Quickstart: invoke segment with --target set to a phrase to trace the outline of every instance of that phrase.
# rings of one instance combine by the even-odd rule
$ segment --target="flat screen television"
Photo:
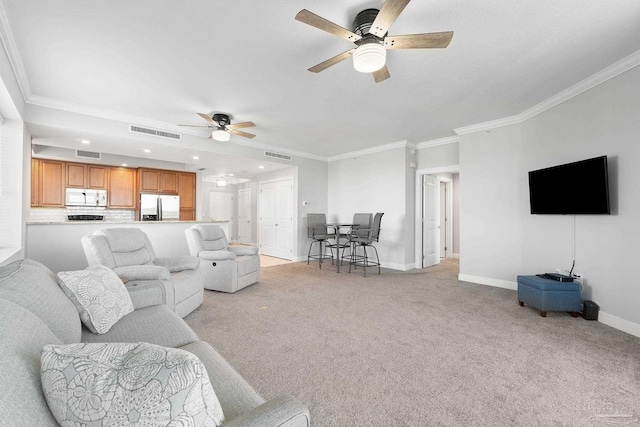
[[[531,214],[610,214],[608,183],[607,156],[598,157],[529,172],[529,186]]]

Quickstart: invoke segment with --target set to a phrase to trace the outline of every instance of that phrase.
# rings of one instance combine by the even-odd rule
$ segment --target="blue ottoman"
[[[578,282],[560,282],[535,276],[528,276],[518,275],[517,280],[518,286],[517,291],[518,301],[520,306],[527,304],[539,310],[540,316],[546,317],[546,311],[564,311],[569,312],[573,317],[577,317],[580,310],[580,287]]]

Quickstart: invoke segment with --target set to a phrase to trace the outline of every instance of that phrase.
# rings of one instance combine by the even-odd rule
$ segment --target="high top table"
[[[348,227],[350,228],[357,224],[341,223],[326,223],[327,228],[333,229],[336,242],[335,244],[329,244],[328,246],[332,248],[336,248],[337,254],[336,259],[337,269],[337,273],[341,272],[340,271],[340,262],[341,264],[340,249],[346,248],[349,244],[341,244],[339,240],[340,238],[339,230],[342,228]]]

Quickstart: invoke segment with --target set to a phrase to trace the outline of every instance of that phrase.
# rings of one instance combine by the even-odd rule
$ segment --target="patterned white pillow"
[[[47,345],[43,348],[41,358],[41,378],[46,401],[56,420],[63,426],[89,425],[94,426],[199,426],[207,427],[220,426],[224,420],[222,409],[210,382],[206,369],[198,357],[184,350],[162,347],[147,343],[80,343],[65,345]]]
[[[85,270],[58,272],[59,283],[65,294],[72,300],[80,314],[81,320],[86,327],[94,333],[105,334],[120,318],[133,311],[133,304],[126,288],[115,272],[104,266],[96,266]]]

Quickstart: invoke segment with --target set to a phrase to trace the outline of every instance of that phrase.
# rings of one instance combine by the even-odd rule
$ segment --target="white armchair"
[[[213,224],[199,224],[185,230],[187,241],[191,255],[199,257],[200,265],[204,279],[204,288],[212,290],[232,293],[255,283],[259,280],[260,268],[260,259],[258,253],[258,248],[249,246],[229,246],[225,233],[220,226]]]
[[[89,265],[104,265],[112,270],[125,282],[136,309],[150,305],[165,304],[183,318],[203,303],[204,290],[199,259],[191,256],[157,257],[146,234],[139,228],[112,228],[97,230],[93,234],[80,238]]]

